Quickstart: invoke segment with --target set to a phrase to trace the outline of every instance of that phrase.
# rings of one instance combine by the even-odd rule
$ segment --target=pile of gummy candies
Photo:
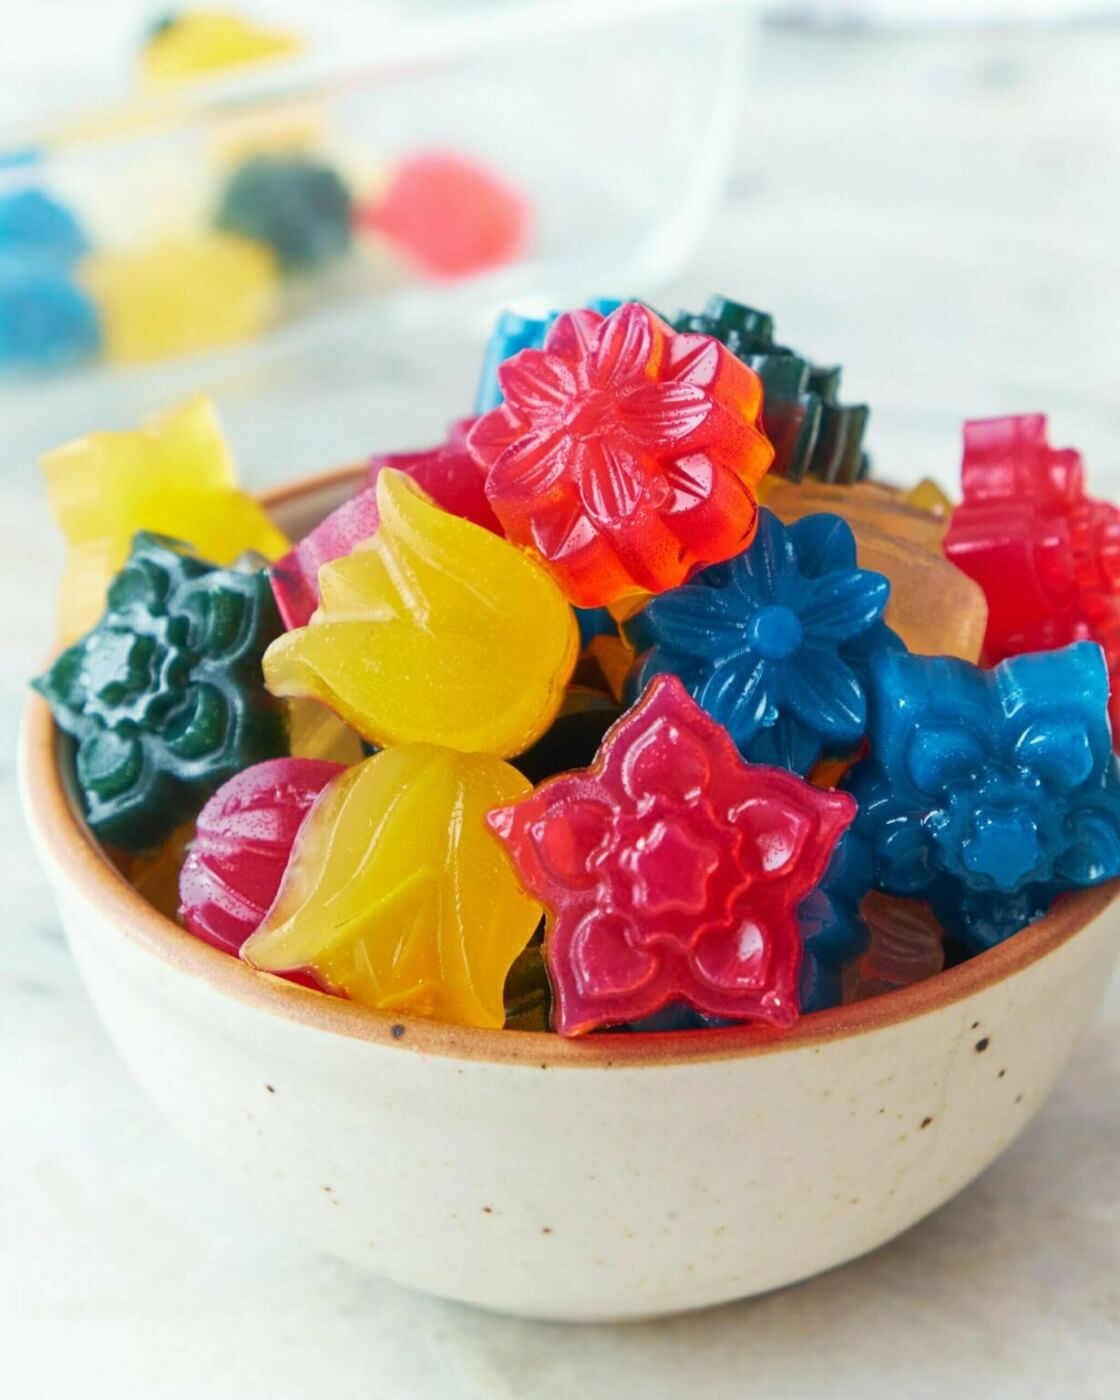
[[[605,302],[538,321],[503,315],[488,346],[475,412],[432,451],[373,458],[366,482],[294,547],[241,489],[210,406],[199,399],[130,433],[97,433],[44,459],[51,502],[70,546],[61,615],[66,648],[35,685],[74,744],[74,776],[90,828],[139,890],[198,937],[255,968],[379,1010],[489,1028],[552,1029],[567,1037],[602,1029],[789,1028],[801,1015],[905,986],[999,943],[1046,913],[1058,897],[1120,875],[1120,789],[1109,720],[1110,667],[1120,667],[1120,510],[1086,496],[1079,454],[1049,448],[1041,416],[966,423],[961,504],[954,509],[932,481],[904,493],[868,479],[866,408],[839,401],[839,375],[776,343],[771,317],[716,296],[702,313],[666,321],[642,304]]]

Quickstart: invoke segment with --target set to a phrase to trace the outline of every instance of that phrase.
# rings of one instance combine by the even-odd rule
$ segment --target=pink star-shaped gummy
[[[485,475],[467,451],[465,438],[475,419],[463,419],[452,424],[447,441],[438,447],[411,453],[379,455],[370,459],[370,483],[329,515],[270,569],[270,584],[286,630],[306,626],[319,603],[318,572],[322,565],[349,553],[358,543],[374,534],[379,524],[375,484],[381,471],[391,467],[411,477],[441,508],[501,535],[501,527],[485,495]]]
[[[544,954],[555,994],[554,1028],[566,1036],[645,1017],[670,1002],[682,1001],[706,1015],[789,1026],[799,1017],[797,983],[803,945],[796,915],[799,903],[821,882],[835,845],[856,814],[856,802],[847,794],[819,789],[785,770],[744,763],[727,731],[696,705],[675,676],[659,675],[639,701],[609,732],[592,768],[549,779],[525,799],[489,813],[487,822],[506,848],[524,887],[550,911]]]
[[[486,492],[508,538],[541,554],[572,602],[583,607],[607,605],[637,591],[662,592],[679,584],[698,569],[738,553],[753,539],[757,521],[756,487],[774,455],[760,424],[762,393],[758,376],[710,336],[676,333],[646,307],[629,302],[607,317],[586,309],[561,315],[549,331],[543,350],[523,350],[497,370],[505,402],[478,420],[467,437],[470,450],[487,471]]]

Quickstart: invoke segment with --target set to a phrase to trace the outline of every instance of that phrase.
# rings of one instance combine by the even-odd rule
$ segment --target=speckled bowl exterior
[[[564,1320],[631,1319],[710,1305],[781,1286],[843,1263],[894,1237],[954,1195],[1015,1139],[1048,1094],[1098,1004],[1120,950],[1120,909],[1113,884],[1061,901],[1051,915],[992,951],[906,991],[806,1018],[787,1036],[731,1029],[664,1035],[603,1035],[576,1042],[530,1033],[477,1031],[373,1013],[251,970],[187,934],[142,901],[101,853],[73,808],[49,712],[32,698],[21,738],[21,776],[27,815],[79,967],[103,1020],[132,1071],[172,1122],[239,1188],[256,1213],[377,1274],[415,1288],[510,1313]],[[356,473],[339,473],[265,498],[286,529],[303,531],[353,487]]]

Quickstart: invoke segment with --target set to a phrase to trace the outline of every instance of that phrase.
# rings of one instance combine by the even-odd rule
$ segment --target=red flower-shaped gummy
[[[1021,652],[1052,649],[1080,640],[1095,640],[1105,651],[1112,683],[1110,710],[1114,734],[1120,737],[1120,508],[1085,494],[1083,459],[1075,450],[1051,448],[1046,439],[1046,418],[1040,414],[972,421],[964,424],[963,500],[953,513],[943,547],[948,558],[984,588],[989,610],[983,660],[990,666]]]
[[[378,455],[370,459],[370,483],[329,515],[270,569],[270,584],[286,630],[306,626],[319,603],[318,572],[322,565],[346,554],[377,531],[379,520],[376,502],[376,481],[382,469],[398,469],[413,479],[440,508],[501,535],[501,527],[486,497],[485,474],[466,449],[466,436],[475,419],[463,419],[452,424],[447,441],[438,447],[410,453]]]
[[[761,426],[762,389],[758,376],[710,336],[676,333],[644,305],[628,302],[606,317],[588,309],[566,313],[550,328],[543,348],[520,351],[497,370],[505,401],[477,421],[467,438],[470,450],[487,471],[486,492],[508,538],[541,554],[572,602],[581,607],[602,606],[639,591],[658,593],[678,585],[698,569],[733,556],[752,541],[757,522],[756,488],[774,454]]]
[[[709,1016],[789,1026],[799,1017],[797,986],[803,946],[795,911],[805,897],[820,884],[836,843],[857,812],[848,794],[820,790],[785,770],[744,763],[727,731],[697,706],[674,675],[654,678],[637,705],[610,730],[591,768],[550,779],[522,801],[489,813],[489,825],[504,844],[525,888],[549,911],[544,954],[555,994],[554,1029],[567,1036],[648,1016],[670,1002],[682,1002]]]
[[[236,957],[244,940],[258,928],[277,894],[298,830],[318,795],[335,776],[344,771],[344,765],[325,761],[287,757],[256,764],[235,775],[212,796],[199,814],[196,833],[179,877],[180,915],[189,932]]]

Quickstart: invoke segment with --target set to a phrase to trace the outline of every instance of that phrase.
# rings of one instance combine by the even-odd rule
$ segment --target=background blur
[[[138,137],[129,117],[143,32],[159,11],[137,0],[2,0],[0,45],[0,179],[40,178],[84,204],[98,240],[137,245],[166,214],[189,220],[208,198],[192,156],[241,139],[264,94],[284,112],[320,123],[321,150],[375,192],[409,152],[454,144],[523,195],[533,212],[532,240],[512,259],[455,282],[406,274],[378,243],[321,282],[300,284],[280,325],[253,342],[151,363],[93,363],[65,374],[0,376],[0,583],[6,603],[0,666],[0,716],[14,734],[26,679],[47,649],[60,549],[47,520],[35,456],[90,428],[121,428],[200,389],[213,393],[245,478],[252,487],[385,451],[431,444],[472,405],[483,338],[502,305],[534,312],[597,295],[637,295],[670,312],[719,291],[774,313],[780,340],[844,369],[844,400],[872,405],[868,441],[877,475],[904,482],[930,474],[954,491],[963,417],[1048,411],[1053,442],[1082,449],[1095,494],[1120,495],[1120,14],[1084,4],[607,4],[246,1],[238,12],[306,36],[292,79],[221,80],[208,97],[160,94],[164,115]],[[1120,1335],[1120,1125],[1111,1109],[1120,1044],[1120,1000],[1114,992],[1075,1064],[1034,1126],[982,1180],[926,1224],[867,1260],[783,1294],[664,1325],[580,1332],[483,1316],[377,1285],[259,1228],[190,1161],[120,1070],[81,992],[16,813],[9,743],[0,774],[9,937],[0,976],[0,1315],[13,1340],[0,1349],[0,1394],[13,1397],[451,1396],[810,1395],[1113,1396]],[[91,114],[117,113],[103,137],[90,138]]]

